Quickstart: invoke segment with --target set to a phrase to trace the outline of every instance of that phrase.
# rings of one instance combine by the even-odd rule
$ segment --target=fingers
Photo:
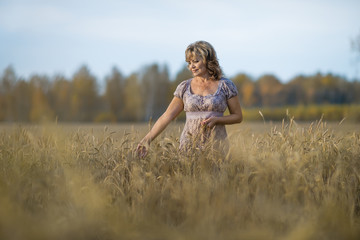
[[[206,118],[208,119],[204,119],[201,123],[201,125],[208,125],[210,122],[212,118]]]
[[[210,118],[203,120],[201,123],[202,126],[210,128],[213,128],[215,125],[216,124],[215,119],[214,117],[210,117]]]
[[[137,154],[140,158],[144,158],[147,154],[148,152],[147,148],[143,145],[142,144],[138,144],[137,148],[136,149]]]

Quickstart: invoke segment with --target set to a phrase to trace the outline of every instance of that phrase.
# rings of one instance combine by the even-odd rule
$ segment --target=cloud
[[[350,0],[341,2],[320,0],[314,1],[286,0],[262,1],[208,0],[194,1],[190,0],[176,1],[159,0],[149,1],[127,1],[105,0],[100,2],[95,0],[85,1],[3,0],[0,4],[0,34],[10,41],[20,37],[23,55],[46,54],[41,52],[52,52],[55,48],[59,60],[53,65],[65,64],[62,59],[92,59],[93,65],[101,65],[95,61],[99,58],[114,62],[118,59],[113,54],[124,54],[131,55],[134,50],[138,59],[132,59],[122,63],[126,69],[126,64],[139,65],[139,61],[166,61],[172,63],[178,63],[187,44],[197,40],[207,40],[215,46],[223,60],[237,70],[239,64],[247,64],[248,69],[261,69],[275,65],[280,66],[288,64],[288,59],[297,59],[292,69],[305,69],[310,58],[317,60],[310,65],[320,65],[328,59],[343,59],[347,56],[342,45],[350,44],[351,33],[358,35],[360,18],[356,11],[360,6],[360,2]],[[11,54],[17,51],[13,49],[8,51],[10,60],[21,61],[18,54]],[[5,41],[0,48],[17,46]],[[279,67],[273,71],[284,71]],[[37,49],[33,51],[35,42]]]

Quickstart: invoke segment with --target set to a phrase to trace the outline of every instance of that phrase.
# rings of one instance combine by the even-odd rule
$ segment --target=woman
[[[174,97],[165,112],[156,122],[150,131],[140,142],[137,147],[137,152],[140,157],[144,157],[147,154],[149,145],[166,127],[175,118],[184,110],[186,113],[186,122],[180,138],[180,151],[186,151],[195,147],[200,149],[208,143],[219,146],[219,142],[226,141],[227,135],[225,125],[239,123],[242,121],[242,112],[236,87],[231,80],[222,77],[222,72],[218,62],[215,50],[208,42],[202,41],[198,41],[189,45],[185,52],[186,60],[189,70],[193,73],[193,78],[184,81],[180,83],[174,93]],[[222,116],[227,107],[229,110],[230,114],[226,116]]]

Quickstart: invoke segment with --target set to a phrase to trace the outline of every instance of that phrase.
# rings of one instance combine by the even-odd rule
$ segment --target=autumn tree
[[[124,100],[122,108],[122,118],[126,121],[138,121],[142,120],[144,114],[141,88],[138,76],[134,73],[124,80],[124,87],[123,91],[124,95]]]
[[[51,85],[49,79],[45,76],[33,75],[30,79],[30,84],[32,93],[31,96],[31,104],[30,117],[30,121],[35,122],[46,121],[55,119],[54,118],[54,112],[49,103],[49,92]]]
[[[110,113],[114,115],[118,121],[122,119],[122,115],[124,103],[124,85],[125,79],[118,69],[115,66],[112,70],[112,71],[110,76],[106,77],[105,81],[106,87],[104,97],[105,103],[109,108]]]
[[[288,93],[288,97],[287,101],[290,105],[294,105],[299,104],[304,105],[309,104],[309,99],[307,99],[307,95],[306,90],[304,86],[304,84],[307,80],[305,76],[301,75],[297,75],[299,76],[296,76],[287,83],[285,87]]]
[[[29,79],[17,78],[14,69],[10,66],[5,69],[0,77],[0,121],[32,121],[37,122],[45,120],[52,120],[56,118],[60,121],[110,121],[115,122],[120,120],[131,121],[147,121],[151,118],[156,119],[165,111],[179,83],[192,77],[191,73],[185,64],[180,70],[173,81],[170,81],[167,67],[153,64],[127,77],[123,76],[118,69],[114,67],[109,75],[105,78],[104,93],[99,95],[96,79],[84,65],[69,80],[59,74],[52,78],[42,75],[33,75]],[[264,106],[269,107],[289,105],[332,104],[360,104],[360,81],[349,81],[345,78],[334,74],[323,74],[319,73],[307,76],[301,75],[295,77],[286,83],[281,83],[274,75],[264,75],[257,79],[253,79],[248,75],[241,73],[232,78],[239,91],[239,96],[241,103],[244,107],[254,107]]]
[[[4,121],[11,121],[16,120],[16,118],[14,110],[14,102],[15,98],[14,93],[13,91],[16,85],[17,79],[15,72],[15,71],[12,66],[8,66],[4,71],[3,75],[1,76],[0,83],[0,120]]]
[[[98,90],[96,79],[90,72],[86,66],[82,66],[74,75],[72,81],[71,106],[72,119],[76,121],[92,121],[96,115],[98,110],[99,99],[97,90]]]
[[[273,75],[263,75],[258,79],[257,83],[256,83],[259,90],[259,92],[261,96],[261,100],[262,106],[274,106],[283,105],[287,104],[283,100],[278,98],[277,94],[282,90],[282,85],[280,81]]]
[[[30,113],[32,106],[32,97],[33,91],[32,87],[30,83],[24,79],[18,79],[18,80],[15,87],[13,91],[14,101],[14,110],[13,108],[16,117],[16,121],[25,122],[31,121],[30,120]]]
[[[232,78],[232,80],[236,86],[239,92],[239,97],[241,104],[245,107],[247,107],[259,105],[260,101],[260,98],[258,90],[255,84],[249,76],[245,74],[241,73]]]
[[[192,74],[188,68],[187,64],[185,64],[178,72],[176,75],[175,79],[171,83],[171,87],[170,94],[171,92],[171,97],[173,97],[173,94],[176,89],[176,88],[182,81],[187,80],[191,78],[192,78]]]
[[[152,66],[146,67],[143,73],[141,83],[142,94],[145,114],[145,120],[147,121],[152,118],[158,118],[166,109],[169,103],[169,97],[170,83],[168,71],[167,67],[165,65],[161,70],[157,64],[153,64]]]
[[[71,104],[72,86],[71,82],[63,76],[59,75],[54,78],[54,79],[51,90],[50,89],[51,98],[50,102],[59,121],[68,121],[72,120],[71,115],[70,108]]]

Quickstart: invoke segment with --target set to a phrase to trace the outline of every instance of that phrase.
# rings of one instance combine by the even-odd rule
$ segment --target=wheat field
[[[11,124],[0,124],[0,239],[162,239],[347,239],[360,239],[360,136],[359,125],[333,123],[329,124],[320,120],[312,123],[297,123],[291,119],[278,123],[245,123],[228,127],[230,150],[226,156],[207,152],[190,154],[185,159],[177,150],[182,123],[174,123],[153,143],[149,154],[142,160],[133,153],[136,145],[150,127],[146,124],[92,125],[54,124],[31,125]]]

